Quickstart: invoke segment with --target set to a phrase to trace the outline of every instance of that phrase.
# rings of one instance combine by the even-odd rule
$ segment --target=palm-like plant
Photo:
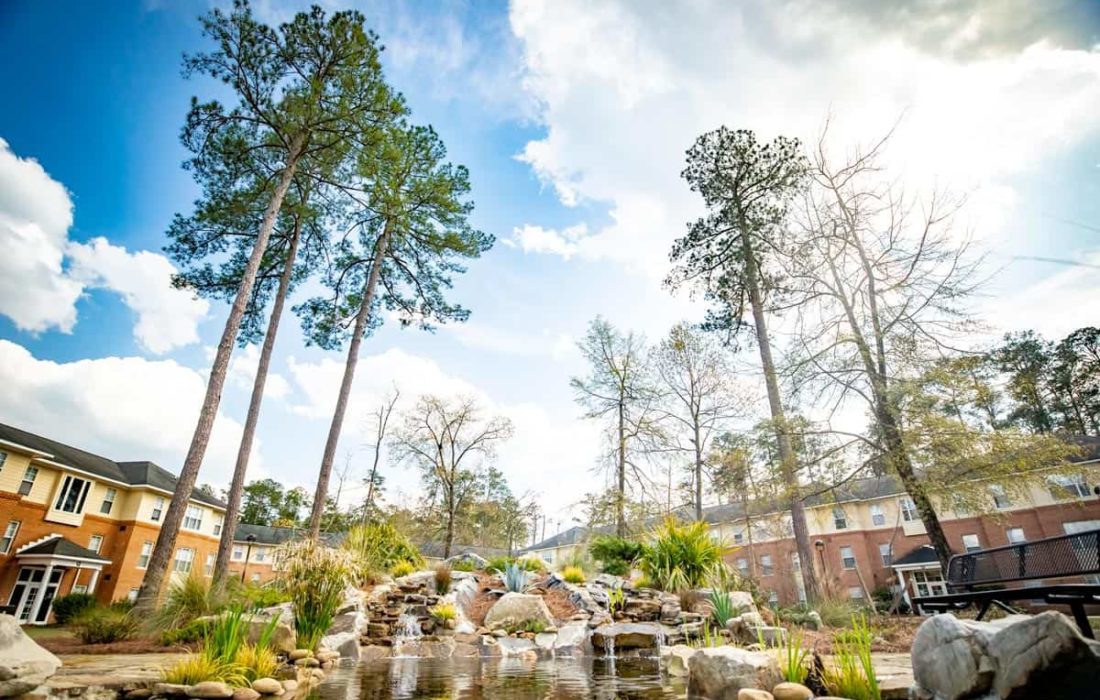
[[[665,591],[676,592],[702,586],[710,573],[720,563],[724,548],[721,543],[712,538],[705,523],[701,522],[682,524],[669,517],[653,532],[649,543],[644,545],[638,563],[645,576],[655,586]]]

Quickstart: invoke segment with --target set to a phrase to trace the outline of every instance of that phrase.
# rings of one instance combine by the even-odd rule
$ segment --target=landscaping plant
[[[215,614],[224,609],[227,602],[227,589],[221,590],[211,585],[210,580],[194,573],[189,576],[173,583],[169,588],[163,602],[152,617],[147,620],[155,629],[161,630],[182,628],[197,618]]]
[[[75,593],[55,598],[52,603],[52,611],[57,624],[64,625],[85,610],[96,605],[96,600],[93,595],[85,593]]]
[[[451,566],[452,571],[468,572],[472,572],[476,570],[476,564],[470,560],[457,560]]]
[[[674,592],[702,586],[710,573],[721,560],[723,547],[711,537],[707,525],[703,522],[681,524],[673,518],[668,518],[654,530],[648,544],[643,545],[637,564],[646,576],[656,587],[669,592]]]
[[[620,576],[626,576],[642,552],[642,545],[637,542],[624,538],[607,535],[594,538],[588,546],[588,551],[592,558],[600,562],[604,573]]]
[[[399,531],[390,522],[372,522],[353,527],[347,533],[342,546],[359,558],[365,570],[375,572],[391,571],[399,564],[406,563],[414,570],[423,564],[423,559],[416,547]]]
[[[832,664],[827,664],[824,671],[824,683],[831,694],[854,700],[881,700],[881,692],[875,676],[871,656],[871,646],[873,634],[865,615],[852,615],[851,621],[852,629],[834,637],[834,658]]]
[[[508,592],[514,592],[521,593],[527,590],[530,575],[517,563],[511,563],[506,566],[504,570],[499,572],[502,576],[505,587]]]
[[[415,573],[416,567],[411,563],[407,561],[400,561],[393,566],[390,570],[391,575],[396,578],[400,578]]]
[[[734,605],[728,592],[724,590],[712,589],[709,595],[709,600],[712,610],[712,615],[719,628],[725,628],[729,620],[737,616],[741,613],[741,608]]]
[[[609,612],[613,615],[618,611],[622,610],[625,604],[625,594],[621,587],[616,586],[608,591],[608,598]]]
[[[227,662],[199,653],[188,655],[162,672],[161,680],[166,683],[185,685],[192,685],[205,681],[219,681],[235,687],[243,687],[249,684],[239,665],[233,662]]]
[[[441,563],[434,568],[434,581],[436,593],[441,596],[446,594],[449,591],[452,579],[452,568],[445,563]]]
[[[567,566],[562,571],[562,579],[567,582],[573,584],[581,584],[585,582],[586,578],[583,569],[577,566]]]
[[[70,621],[70,629],[84,644],[99,644],[130,640],[137,633],[137,624],[130,613],[108,607],[94,606],[81,612]]]
[[[804,684],[809,671],[807,662],[810,652],[803,647],[803,632],[799,630],[783,638],[776,650],[777,660],[779,664],[781,674],[786,682]]]
[[[268,645],[244,643],[239,649],[236,660],[242,674],[249,683],[259,678],[273,677],[278,667],[278,660],[275,651]]]
[[[456,606],[451,603],[439,603],[428,610],[429,614],[436,622],[443,623],[448,621],[457,619],[458,613]]]
[[[295,626],[299,648],[314,650],[331,625],[337,610],[343,601],[345,589],[358,579],[359,569],[355,556],[344,550],[330,548],[311,540],[292,543],[284,548],[281,558],[284,567],[281,578],[283,588],[290,597],[295,617]]]

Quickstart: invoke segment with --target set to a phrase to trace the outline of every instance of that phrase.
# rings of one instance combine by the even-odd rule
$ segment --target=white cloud
[[[1077,257],[1078,265],[1064,266],[1053,274],[1019,289],[1001,289],[984,308],[985,316],[998,336],[1003,332],[1034,329],[1050,340],[1058,340],[1079,327],[1096,324],[1100,314],[1100,249]]]
[[[170,360],[153,361],[138,357],[110,357],[58,363],[34,357],[28,350],[10,341],[0,340],[0,383],[12,400],[8,401],[1,419],[23,429],[45,435],[118,461],[150,460],[177,474],[190,442],[205,390],[204,375]],[[218,413],[199,480],[217,485],[227,484],[232,473],[241,434],[241,424]],[[263,474],[258,439],[251,458],[250,475]]]
[[[421,394],[472,396],[483,406],[487,414],[506,416],[514,422],[514,435],[499,451],[496,462],[517,494],[529,492],[541,494],[543,507],[549,511],[567,507],[592,488],[590,469],[600,451],[598,429],[579,419],[563,418],[553,415],[544,406],[526,402],[512,404],[498,401],[472,382],[448,373],[434,360],[393,348],[379,354],[360,357],[342,437],[340,454],[359,449],[370,440],[367,416],[396,385],[402,394],[399,408],[410,406]],[[305,400],[291,409],[303,417],[322,422],[327,428],[344,368],[344,361],[328,358],[313,362],[300,362],[290,358],[290,375]],[[419,493],[418,476],[406,470],[391,470],[385,477],[397,488]]]
[[[77,321],[76,303],[86,289],[104,289],[116,292],[136,315],[134,338],[150,352],[161,354],[198,340],[197,325],[205,316],[210,304],[170,285],[174,266],[162,255],[141,251],[130,254],[124,247],[112,245],[103,237],[84,243],[69,242],[67,234],[73,223],[73,206],[69,193],[34,160],[18,158],[0,138],[0,252],[0,312],[10,318],[18,328],[35,333],[55,329],[69,334]]]
[[[251,344],[234,352],[229,367],[228,378],[235,386],[251,394],[258,367],[261,348],[257,345]],[[289,394],[290,386],[285,377],[269,370],[264,387],[264,397],[268,399],[283,399]],[[207,356],[212,360],[217,348],[207,348]]]
[[[586,224],[583,223],[558,230],[544,228],[540,226],[529,224],[513,229],[513,238],[502,241],[509,247],[519,247],[523,252],[544,253],[557,255],[567,260],[580,251],[580,242],[588,235],[588,228]]]
[[[0,139],[0,265],[0,312],[10,318],[18,328],[38,333],[53,327],[69,333],[76,321],[75,305],[83,286],[64,275],[63,262],[67,233],[73,219],[73,205],[65,188],[49,176],[36,160],[16,157],[4,140]]]
[[[996,5],[973,5],[962,22],[945,22],[939,3],[905,13],[904,21],[866,3],[748,2],[663,5],[638,2],[585,3],[578,0],[516,0],[510,9],[513,30],[523,43],[527,88],[539,99],[547,135],[526,145],[521,157],[567,206],[586,200],[608,203],[612,222],[571,241],[528,224],[538,243],[524,249],[535,252],[611,260],[655,278],[667,271],[667,250],[701,206],[679,178],[685,150],[698,134],[721,125],[755,129],[763,139],[782,133],[813,140],[829,112],[834,115],[833,141],[844,146],[880,137],[904,114],[887,159],[913,187],[947,186],[970,194],[969,222],[979,235],[990,235],[1010,214],[1002,205],[1014,202],[1008,180],[1100,129],[1100,50],[1064,48],[1034,32],[1039,24],[1002,16]],[[1027,15],[1035,10],[1024,3],[1016,10]]]
[[[124,302],[138,317],[133,331],[136,340],[153,353],[159,354],[199,341],[197,325],[206,316],[210,304],[188,292],[171,287],[170,280],[176,269],[164,256],[144,251],[129,253],[124,247],[112,245],[106,238],[98,237],[84,244],[74,243],[69,246],[68,253],[71,260],[73,278],[83,281],[88,288],[104,288],[118,293]]]
[[[573,354],[575,350],[575,339],[567,333],[554,333],[546,329],[535,333],[495,327],[476,322],[468,322],[459,324],[448,324],[441,327],[443,331],[451,335],[463,345],[473,349],[520,356],[548,356],[557,361]]]

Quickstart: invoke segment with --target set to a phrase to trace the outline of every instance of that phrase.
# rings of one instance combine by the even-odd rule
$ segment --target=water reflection
[[[567,700],[590,698],[651,700],[686,697],[686,689],[678,679],[661,678],[657,659],[632,658],[610,659],[598,658],[541,660],[536,662],[512,659],[457,658],[453,659],[401,658],[365,662],[356,667],[334,671],[309,700],[398,700],[406,698],[441,698],[477,700],[488,698]]]

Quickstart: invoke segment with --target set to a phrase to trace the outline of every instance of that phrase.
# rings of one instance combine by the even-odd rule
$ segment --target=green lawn
[[[30,637],[35,640],[52,639],[73,636],[67,628],[59,626],[39,626],[25,625],[22,630]]]

